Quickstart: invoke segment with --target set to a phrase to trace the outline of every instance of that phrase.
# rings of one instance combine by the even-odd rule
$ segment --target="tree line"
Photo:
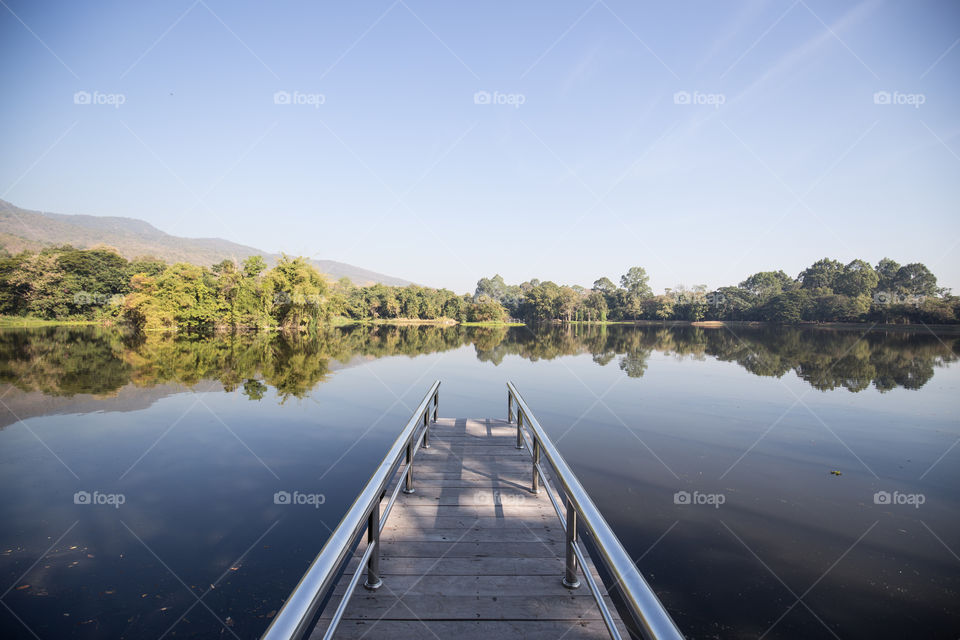
[[[403,319],[431,320],[449,319],[460,322],[503,322],[507,314],[500,304],[445,290],[418,286],[392,287],[379,284],[356,287],[346,278],[331,283],[305,259],[284,256],[271,268],[261,256],[252,256],[240,262],[225,260],[209,268],[185,263],[171,264],[149,257],[130,261],[108,249],[77,249],[67,245],[0,257],[0,311],[2,315],[54,320],[98,320],[115,322],[146,330],[182,329],[202,331],[217,328],[257,328],[278,327],[299,331],[339,319],[354,320]]]
[[[960,319],[960,300],[947,289],[939,288],[934,274],[922,263],[901,264],[884,257],[875,267],[860,258],[847,264],[825,257],[805,269],[794,279],[781,270],[755,273],[737,285],[710,290],[704,285],[689,287],[678,285],[657,296],[651,289],[646,271],[641,267],[632,267],[616,284],[607,277],[598,278],[590,289],[577,285],[559,285],[553,282],[534,279],[518,285],[508,285],[500,275],[479,279],[473,299],[501,302],[510,316],[528,321],[596,322],[649,320],[654,321],[703,321],[707,320],[760,321],[788,324],[804,322],[954,323]]]
[[[688,321],[729,320],[783,323],[816,322],[955,323],[960,317],[960,299],[938,286],[936,276],[922,263],[901,265],[886,257],[875,266],[858,259],[845,265],[826,257],[792,278],[782,271],[757,272],[738,284],[709,291],[705,286],[677,286],[654,295],[643,267],[632,267],[615,283],[607,277],[598,278],[590,289],[534,279],[518,285],[508,285],[500,275],[480,279],[473,295],[414,285],[403,287],[381,285],[355,286],[347,279],[331,282],[305,259],[284,256],[271,268],[260,255],[238,262],[226,260],[209,267],[183,263],[169,264],[151,257],[128,260],[109,249],[78,249],[67,245],[11,255],[0,252],[0,315],[55,320],[89,320],[123,324],[138,330],[192,330],[281,327],[293,331],[315,330],[318,325],[329,322],[408,319],[413,320],[500,323],[512,318],[529,322]]]

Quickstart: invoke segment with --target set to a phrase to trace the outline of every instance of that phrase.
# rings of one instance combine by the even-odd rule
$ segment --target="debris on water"
[[[116,593],[116,590],[114,589],[110,589],[103,592],[107,595],[112,595]]]
[[[841,476],[842,474],[843,473],[838,470],[832,470],[831,469],[830,474],[837,476]]]
[[[230,567],[230,571],[235,571],[239,570],[239,569],[241,565],[237,565],[237,566]]]
[[[232,617],[228,616],[225,620],[226,625],[229,627],[233,627],[235,623]]]
[[[95,557],[94,554],[87,553],[87,558],[93,559]]]
[[[141,596],[141,598],[143,598],[147,597],[148,594],[147,593],[143,593]]]
[[[17,587],[16,586],[16,590],[24,590],[30,588],[30,586],[29,584],[25,584]]]
[[[271,610],[266,616],[268,619],[273,617],[276,613],[276,610]]]

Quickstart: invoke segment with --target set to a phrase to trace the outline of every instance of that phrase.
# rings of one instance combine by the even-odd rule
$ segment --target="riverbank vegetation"
[[[303,258],[282,257],[272,268],[258,255],[239,263],[225,260],[209,268],[185,263],[168,264],[148,256],[130,261],[109,249],[80,249],[64,246],[0,256],[0,313],[6,324],[50,321],[119,324],[138,330],[179,330],[196,331],[279,328],[295,331],[315,331],[319,325],[358,322],[416,322],[496,325],[513,322],[762,321],[774,323],[853,322],[946,324],[959,321],[959,299],[937,285],[936,276],[920,262],[902,266],[887,258],[874,266],[858,259],[845,265],[824,257],[793,278],[782,271],[757,272],[739,284],[708,291],[705,286],[675,286],[658,295],[651,290],[645,269],[634,266],[615,283],[607,277],[598,278],[590,289],[535,280],[508,286],[500,275],[480,280],[473,295],[419,286],[393,287],[380,284],[356,286],[345,278],[332,283]]]
[[[755,273],[737,285],[708,290],[704,285],[689,287],[678,285],[657,296],[650,288],[644,268],[634,267],[621,277],[618,285],[606,277],[598,278],[590,289],[535,280],[508,286],[500,275],[479,280],[474,298],[499,301],[512,317],[533,321],[589,322],[680,321],[756,321],[786,324],[805,322],[870,322],[890,324],[922,323],[931,324],[957,323],[960,318],[960,299],[938,286],[936,276],[922,263],[901,265],[885,257],[875,267],[860,259],[845,264],[824,257],[793,278],[781,270]]]
[[[421,286],[391,287],[379,284],[359,288],[346,279],[331,283],[303,258],[282,257],[272,268],[258,255],[237,263],[227,260],[208,268],[184,263],[168,264],[150,257],[129,261],[108,249],[79,250],[66,246],[0,257],[0,315],[45,320],[97,321],[121,324],[141,330],[184,330],[201,331],[219,328],[280,328],[297,331],[314,328],[321,323],[397,320],[502,323],[508,319],[504,308],[496,301]]]

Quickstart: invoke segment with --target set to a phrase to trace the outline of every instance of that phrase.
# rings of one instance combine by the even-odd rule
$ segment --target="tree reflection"
[[[956,337],[938,337],[930,333],[877,331],[869,332],[795,327],[725,328],[570,325],[529,328],[434,326],[384,326],[354,325],[343,327],[324,327],[311,334],[256,333],[195,337],[129,334],[93,327],[62,327],[0,331],[0,383],[59,397],[77,394],[110,395],[129,383],[141,387],[173,383],[192,386],[204,381],[218,381],[226,391],[239,390],[252,401],[261,400],[271,387],[282,400],[303,397],[335,371],[359,359],[441,352],[471,344],[479,361],[498,365],[508,356],[518,356],[531,361],[549,360],[564,356],[589,354],[597,365],[606,366],[615,360],[627,377],[642,378],[654,352],[682,359],[714,359],[737,364],[754,375],[780,377],[792,372],[818,390],[846,389],[855,393],[871,387],[883,392],[896,388],[919,389],[934,376],[934,370],[956,360],[960,342]]]

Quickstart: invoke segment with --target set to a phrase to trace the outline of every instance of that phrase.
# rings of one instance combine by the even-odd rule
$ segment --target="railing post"
[[[369,590],[378,590],[383,584],[379,574],[380,538],[380,501],[378,500],[372,509],[368,519],[367,530],[368,536],[368,545],[376,545],[368,560],[367,573],[367,577],[363,587]]]
[[[575,510],[571,501],[567,497],[566,528],[566,548],[565,575],[562,581],[563,586],[569,589],[576,589],[581,585],[577,575],[577,558],[574,550],[574,546],[577,541],[577,515]]]
[[[507,404],[508,408],[507,413],[507,422],[512,424],[513,418],[512,403],[513,399],[510,391],[508,391],[508,400]]]
[[[438,418],[439,394],[438,390],[434,396],[434,401],[433,422],[436,422]]]
[[[532,457],[533,461],[532,488],[532,493],[539,494],[539,479],[538,468],[540,461],[540,443],[538,438],[534,434],[533,439],[533,453]]]
[[[523,449],[523,435],[522,431],[523,421],[523,413],[518,406],[517,417],[517,432],[516,449]]]
[[[416,492],[413,486],[413,442],[412,440],[407,444],[406,455],[406,465],[407,467],[405,477],[405,485],[403,491],[406,494],[412,494]]]

